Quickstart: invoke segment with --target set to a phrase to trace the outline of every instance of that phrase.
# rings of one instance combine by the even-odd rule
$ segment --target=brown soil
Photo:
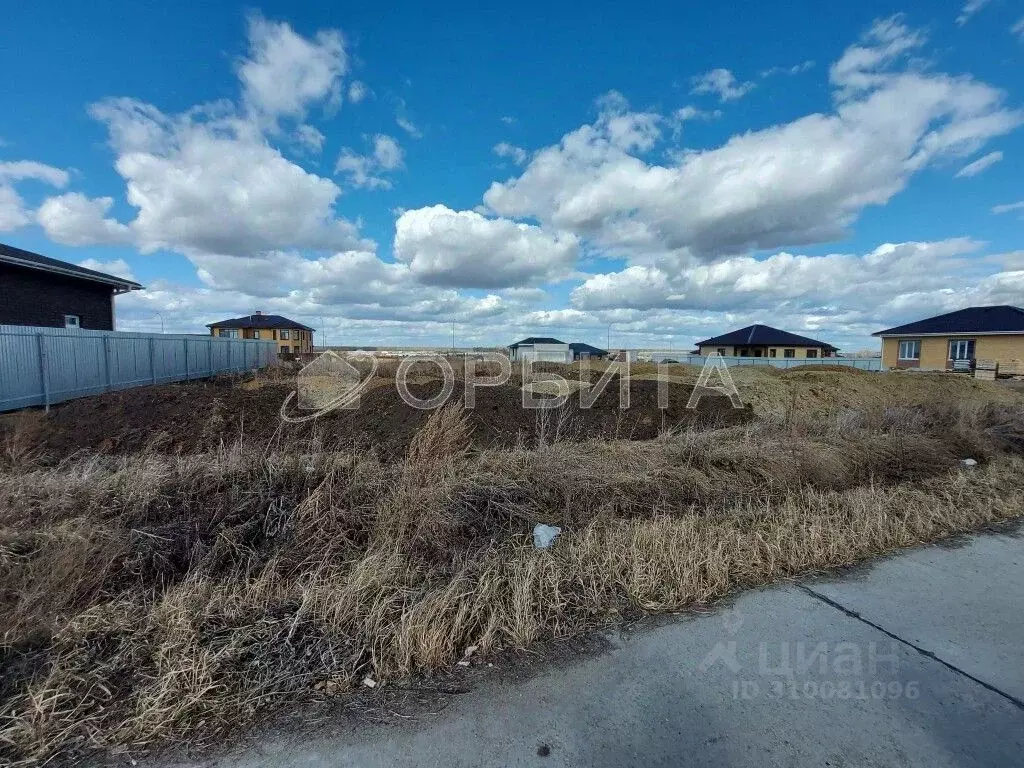
[[[415,432],[431,413],[410,407],[402,401],[393,385],[378,386],[363,395],[359,410],[336,410],[312,421],[296,424],[283,422],[279,416],[282,403],[295,386],[291,382],[268,382],[255,388],[225,379],[139,388],[74,400],[57,406],[35,426],[37,443],[52,460],[83,449],[125,454],[148,450],[189,453],[209,450],[241,438],[262,441],[275,438],[287,443],[319,437],[327,449],[375,449],[383,458],[403,454]],[[591,409],[580,410],[578,396],[571,396],[565,408],[543,411],[522,409],[520,388],[513,386],[477,388],[475,408],[469,413],[476,447],[510,447],[520,443],[528,447],[557,438],[574,440],[603,437],[639,440],[654,438],[661,430],[691,425],[730,425],[751,420],[751,411],[733,409],[726,398],[703,396],[696,411],[684,408],[692,390],[687,386],[669,385],[669,407],[663,412],[657,405],[657,381],[633,381],[629,410],[619,411],[617,382],[612,382]],[[409,388],[418,398],[428,398],[440,391],[440,382],[414,384]]]

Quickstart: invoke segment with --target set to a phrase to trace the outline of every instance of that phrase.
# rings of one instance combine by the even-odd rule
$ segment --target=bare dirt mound
[[[74,400],[57,406],[40,423],[36,434],[43,450],[54,459],[83,449],[125,454],[146,450],[189,453],[205,451],[236,440],[296,442],[319,437],[328,449],[373,449],[384,458],[404,453],[415,432],[431,414],[403,403],[393,385],[381,386],[364,394],[358,410],[338,410],[301,424],[286,423],[280,419],[280,407],[293,388],[291,383],[268,383],[254,389],[236,383],[216,380],[140,388]],[[580,409],[578,395],[573,395],[564,407],[550,410],[523,409],[518,386],[479,387],[470,417],[474,446],[487,447],[534,446],[541,442],[607,437],[638,440],[654,438],[663,429],[743,423],[754,417],[748,409],[733,409],[726,398],[704,396],[696,410],[685,409],[691,387],[669,385],[668,409],[658,409],[658,382],[632,381],[629,409],[619,409],[618,381],[613,381],[589,409]],[[411,384],[410,391],[424,400],[440,392],[441,382]],[[454,398],[462,396],[458,386]]]

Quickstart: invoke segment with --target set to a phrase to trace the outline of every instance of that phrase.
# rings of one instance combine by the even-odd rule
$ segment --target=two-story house
[[[270,340],[277,342],[279,353],[313,353],[313,336],[315,329],[280,315],[266,314],[258,311],[250,315],[208,324],[211,335],[224,338],[236,338]]]

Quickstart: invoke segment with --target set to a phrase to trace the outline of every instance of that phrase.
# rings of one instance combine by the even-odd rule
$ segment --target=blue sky
[[[1024,7],[1006,0],[947,3],[751,4],[740,12],[707,5],[592,3],[584,9],[543,5],[485,10],[470,4],[339,7],[324,3],[204,4],[27,4],[9,9],[0,38],[4,116],[0,123],[0,238],[3,242],[137,278],[148,290],[118,300],[120,328],[200,331],[206,322],[263,309],[324,327],[331,343],[429,344],[447,340],[453,320],[463,344],[495,344],[538,333],[603,344],[611,324],[614,345],[679,347],[750,322],[766,322],[854,349],[873,346],[872,330],[979,302],[1024,304],[1024,192],[1020,171],[1024,148]]]

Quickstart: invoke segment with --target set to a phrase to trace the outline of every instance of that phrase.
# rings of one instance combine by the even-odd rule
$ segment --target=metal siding
[[[165,334],[151,334],[25,326],[0,325],[0,411],[58,402],[110,390],[203,377],[223,372],[247,370],[271,364],[276,358],[275,342]]]
[[[568,344],[533,344],[533,355],[532,359],[537,362],[552,362],[567,363],[571,362],[571,352]]]
[[[787,368],[799,366],[832,365],[845,366],[868,371],[879,371],[883,370],[881,358],[843,358],[839,357],[817,358],[783,358],[727,356],[721,357],[727,366],[771,366],[779,368]],[[704,356],[692,355],[677,355],[671,358],[681,364],[703,366],[709,358]],[[658,362],[669,355],[663,355],[651,362]]]

